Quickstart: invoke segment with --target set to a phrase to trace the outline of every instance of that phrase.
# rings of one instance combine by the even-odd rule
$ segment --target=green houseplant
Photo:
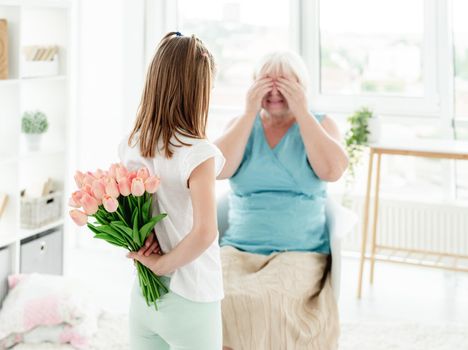
[[[40,147],[41,135],[47,131],[49,124],[46,116],[43,112],[39,111],[25,111],[22,116],[22,126],[21,124],[22,131],[26,136],[29,151],[37,151]]]
[[[368,107],[362,107],[346,119],[350,125],[349,129],[345,135],[345,147],[348,154],[349,160],[348,170],[346,175],[345,188],[344,204],[348,204],[349,200],[348,193],[353,182],[354,182],[356,174],[356,170],[360,163],[362,158],[362,155],[369,141],[369,120],[373,117],[373,113]]]

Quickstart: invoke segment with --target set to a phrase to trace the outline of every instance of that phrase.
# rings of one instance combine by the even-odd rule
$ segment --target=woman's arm
[[[280,92],[286,97],[290,109],[294,115],[299,126],[301,135],[306,149],[308,159],[311,166],[319,178],[325,181],[337,181],[344,173],[348,165],[348,158],[344,148],[340,145],[341,139],[337,125],[330,117],[326,116],[321,124],[309,113],[304,91],[298,82],[290,80],[281,77],[278,85]]]
[[[202,163],[193,170],[189,178],[189,186],[193,209],[193,225],[191,230],[183,240],[172,250],[164,255],[152,254],[148,256],[132,252],[127,255],[127,257],[137,260],[149,268],[157,275],[165,275],[172,272],[180,267],[190,263],[201,255],[213,242],[217,237],[218,232],[217,225],[215,187],[215,181],[216,179],[214,158],[210,158]]]
[[[262,78],[255,81],[249,90],[247,94],[245,111],[243,115],[230,121],[226,130],[223,135],[214,141],[223,154],[226,160],[224,167],[220,174],[218,175],[218,179],[226,179],[231,177],[237,170],[242,160],[245,150],[252,128],[256,116],[261,107],[261,102],[263,98],[273,86],[273,81],[269,78]]]

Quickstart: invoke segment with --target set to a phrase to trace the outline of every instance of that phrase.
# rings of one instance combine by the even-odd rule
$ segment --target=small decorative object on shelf
[[[4,19],[0,19],[0,79],[8,79],[8,28],[7,21]]]
[[[59,47],[54,45],[55,46],[27,46],[22,48],[22,59],[21,78],[29,78],[49,76],[55,76],[59,74],[59,66],[58,57]]]
[[[21,228],[30,229],[38,228],[60,219],[62,211],[62,193],[58,191],[54,191],[53,181],[50,179],[40,183],[32,184],[26,189],[21,192],[21,209],[20,214]]]
[[[8,200],[8,195],[4,193],[0,193],[0,219],[6,207]]]
[[[46,116],[43,112],[37,111],[28,111],[23,113],[22,120],[22,131],[26,136],[29,151],[35,151],[39,150],[40,146],[40,142],[42,134],[46,132],[48,128],[48,121]]]

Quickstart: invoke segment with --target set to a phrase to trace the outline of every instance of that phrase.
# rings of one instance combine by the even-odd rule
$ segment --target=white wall
[[[143,0],[134,1],[114,0],[81,0],[79,6],[79,51],[78,74],[78,121],[77,125],[78,143],[78,162],[77,166],[81,169],[93,169],[99,167],[105,167],[109,163],[116,160],[116,146],[129,124],[134,119],[140,96],[144,73],[144,60],[143,53],[144,35],[143,31],[144,23],[142,19],[144,12]]]
[[[117,161],[117,146],[124,134],[128,133],[135,116],[140,97],[145,68],[144,57],[144,0],[81,0],[78,4],[78,41],[77,84],[76,169],[85,170],[93,170],[97,168],[106,168],[113,162]],[[80,244],[88,239],[79,239]],[[92,235],[80,235],[79,237]]]

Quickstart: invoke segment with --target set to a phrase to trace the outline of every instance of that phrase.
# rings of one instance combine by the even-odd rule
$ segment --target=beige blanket
[[[267,256],[242,252],[232,247],[223,247],[221,251],[223,267],[225,298],[222,303],[224,345],[235,350],[326,350],[337,349],[339,333],[339,324],[337,307],[331,287],[328,275],[324,278],[327,268],[328,256],[316,253],[290,252],[278,253]]]

